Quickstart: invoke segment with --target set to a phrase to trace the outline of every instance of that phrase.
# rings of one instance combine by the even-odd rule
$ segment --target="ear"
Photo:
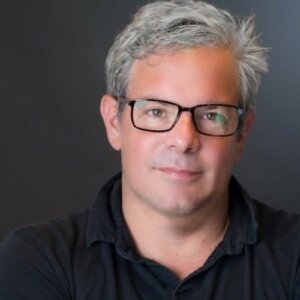
[[[249,111],[245,116],[243,122],[243,126],[237,138],[238,146],[238,151],[236,160],[237,162],[240,158],[247,140],[250,133],[252,127],[254,123],[255,117],[255,112],[253,111]]]
[[[112,147],[116,150],[120,150],[120,140],[121,142],[120,133],[120,128],[118,112],[118,103],[115,98],[109,95],[104,95],[101,100],[100,104],[100,108],[99,108],[101,116],[102,116],[106,130],[108,140]]]

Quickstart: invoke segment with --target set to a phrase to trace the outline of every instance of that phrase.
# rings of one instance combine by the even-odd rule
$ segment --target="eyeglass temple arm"
[[[128,104],[129,102],[129,100],[123,97],[114,97],[119,103],[124,104]]]

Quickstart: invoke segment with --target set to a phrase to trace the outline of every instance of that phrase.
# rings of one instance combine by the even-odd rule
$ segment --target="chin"
[[[173,216],[182,217],[191,215],[205,207],[209,201],[209,197],[204,197],[201,199],[193,197],[190,197],[186,195],[179,197],[178,192],[173,198],[170,193],[165,199],[163,195],[156,199],[161,199],[161,202],[157,203],[152,203],[152,206],[159,212],[165,215],[169,216]]]

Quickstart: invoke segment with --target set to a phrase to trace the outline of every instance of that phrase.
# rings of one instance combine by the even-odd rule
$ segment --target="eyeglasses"
[[[122,104],[127,104],[131,106],[131,120],[134,127],[143,131],[158,132],[165,132],[171,130],[179,119],[182,112],[191,112],[194,125],[198,132],[204,135],[213,136],[218,136],[222,137],[234,135],[238,130],[241,118],[244,112],[242,108],[233,105],[221,104],[203,104],[192,107],[183,107],[174,103],[165,100],[141,99],[130,100],[119,96],[118,101]]]

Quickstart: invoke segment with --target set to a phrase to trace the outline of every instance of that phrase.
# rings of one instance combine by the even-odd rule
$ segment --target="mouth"
[[[164,175],[170,178],[178,180],[183,180],[187,181],[194,180],[199,176],[203,174],[203,172],[189,169],[182,169],[171,167],[163,167],[156,169],[158,170]]]

